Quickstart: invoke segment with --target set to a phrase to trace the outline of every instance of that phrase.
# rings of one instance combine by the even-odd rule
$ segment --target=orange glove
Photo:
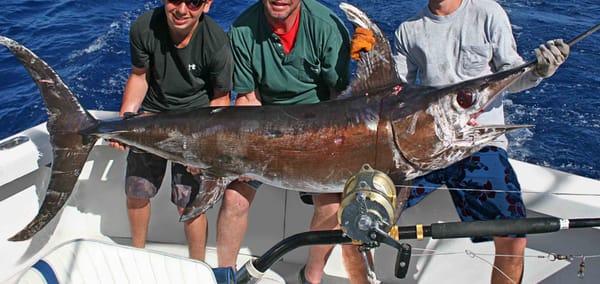
[[[357,27],[353,36],[351,44],[351,58],[355,60],[360,60],[360,52],[368,52],[372,50],[376,42],[373,32],[369,29]]]

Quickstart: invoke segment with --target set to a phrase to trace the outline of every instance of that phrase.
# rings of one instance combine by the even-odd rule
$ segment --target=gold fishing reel
[[[359,172],[349,178],[345,185],[343,193],[342,202],[338,214],[338,220],[341,225],[343,231],[351,238],[356,241],[367,243],[373,240],[368,234],[377,228],[387,233],[392,229],[394,221],[396,201],[396,189],[394,184],[390,178],[384,173],[374,169],[370,165],[366,164],[361,167]]]

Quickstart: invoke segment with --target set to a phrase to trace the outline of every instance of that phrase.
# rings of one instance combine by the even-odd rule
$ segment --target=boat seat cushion
[[[218,283],[210,266],[203,262],[161,252],[135,248],[92,240],[75,240],[64,244],[56,248],[41,259],[21,276],[18,283],[152,283]]]

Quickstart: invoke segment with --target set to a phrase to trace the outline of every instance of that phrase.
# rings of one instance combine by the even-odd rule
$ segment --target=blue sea
[[[124,85],[130,69],[128,31],[133,21],[143,12],[160,5],[162,1],[118,0],[97,1],[81,0],[60,0],[52,1],[30,0],[4,0],[0,13],[0,34],[14,39],[24,44],[48,62],[77,95],[82,104],[89,109],[118,110]],[[522,93],[508,95],[505,99],[507,122],[514,124],[535,124],[535,128],[519,131],[509,136],[511,143],[510,154],[513,158],[600,180],[600,32],[575,45],[569,59],[554,77],[544,81],[536,88]],[[563,0],[505,0],[499,1],[509,14],[520,53],[529,60],[534,58],[532,50],[545,41],[556,38],[570,39],[600,21],[600,0],[567,1]],[[0,48],[0,139],[9,136],[47,120],[45,109],[36,87],[26,72],[6,49]],[[391,40],[393,32],[400,23],[413,15],[426,4],[425,0],[384,1],[380,0],[354,0],[349,2],[362,8],[384,31]],[[214,0],[210,15],[226,30],[238,14],[257,0]],[[340,1],[322,0],[324,4],[331,8],[344,19],[338,7]]]

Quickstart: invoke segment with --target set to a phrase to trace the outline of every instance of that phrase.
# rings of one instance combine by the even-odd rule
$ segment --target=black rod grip
[[[476,221],[470,222],[461,222],[435,223],[431,225],[431,238],[437,239],[472,237],[502,236],[516,234],[532,234],[554,232],[560,230],[560,219],[551,217],[546,217],[542,218],[533,218],[509,220]]]

